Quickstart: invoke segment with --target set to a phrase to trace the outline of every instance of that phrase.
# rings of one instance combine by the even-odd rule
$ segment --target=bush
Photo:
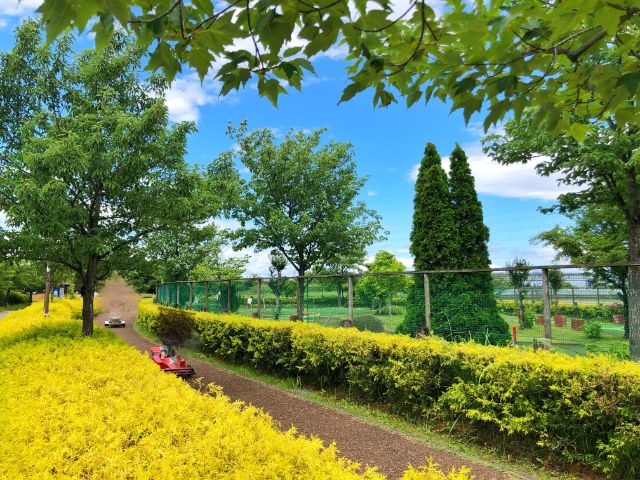
[[[524,316],[523,320],[524,328],[533,328],[534,323],[536,318],[536,314],[532,308],[531,307],[527,307],[524,311]]]
[[[361,331],[384,332],[384,324],[380,319],[373,315],[361,315],[353,317],[353,323],[356,328]]]
[[[551,305],[552,313],[555,313],[572,317],[582,318],[586,320],[597,320],[610,321],[613,315],[618,314],[623,315],[623,304],[617,303],[611,305],[583,304],[576,304],[565,302]],[[498,300],[497,303],[500,313],[511,315],[517,315],[517,302],[514,300]],[[525,300],[524,304],[526,308],[532,309],[535,314],[543,314],[543,302],[540,300],[533,301]]]
[[[602,328],[600,324],[594,321],[588,321],[584,324],[583,331],[586,338],[593,339],[597,339],[601,338],[601,334]]]
[[[159,319],[152,330],[153,333],[157,335],[162,343],[169,346],[179,347],[185,343],[191,336],[195,325],[193,313],[159,307]]]
[[[11,290],[7,296],[2,296],[2,301],[3,305],[8,299],[8,305],[28,304],[30,299],[29,294],[15,290]]]
[[[1,322],[0,340],[4,340],[2,354],[21,361],[0,363],[0,423],[3,433],[13,439],[10,449],[5,449],[0,457],[0,469],[5,479],[40,478],[98,478],[121,479],[137,478],[300,479],[358,479],[383,480],[384,476],[339,457],[334,445],[323,447],[321,440],[298,436],[294,430],[281,434],[270,417],[261,410],[228,400],[213,384],[207,387],[208,395],[201,394],[179,379],[163,373],[150,361],[106,330],[97,330],[94,338],[83,338],[77,322],[69,319],[74,304],[55,302],[48,318],[43,318],[38,308],[30,308],[11,314]],[[405,480],[468,480],[472,478],[466,469],[446,475],[430,465],[421,469],[406,471]],[[160,311],[147,312],[161,322]]]
[[[629,452],[640,450],[640,442],[634,432],[640,425],[640,365],[629,362],[618,362],[603,356],[575,357],[541,351],[537,352],[467,343],[448,343],[438,338],[414,339],[408,337],[357,331],[353,329],[331,329],[312,324],[259,320],[239,316],[201,313],[196,315],[196,327],[208,352],[224,358],[245,361],[279,373],[302,377],[323,386],[341,386],[357,392],[366,400],[383,402],[401,413],[416,416],[435,416],[480,432],[499,443],[522,444],[526,448],[537,444],[535,455],[554,452],[571,462],[578,461],[623,480],[637,479],[640,474],[640,457]],[[142,303],[139,308],[143,314],[160,315],[153,305]]]

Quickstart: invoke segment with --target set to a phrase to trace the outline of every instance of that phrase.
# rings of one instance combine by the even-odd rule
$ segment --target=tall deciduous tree
[[[18,29],[15,48],[0,57],[0,89],[3,106],[0,110],[0,209],[7,213],[8,234],[18,258],[52,261],[72,269],[82,280],[83,308],[83,333],[90,336],[93,331],[93,299],[97,280],[110,274],[115,258],[138,246],[141,240],[153,232],[199,222],[208,217],[217,204],[209,196],[202,175],[183,162],[187,135],[195,129],[191,123],[179,123],[169,127],[163,96],[165,82],[155,78],[141,80],[138,73],[143,52],[119,33],[99,52],[88,51],[71,56],[69,37],[52,46],[43,42],[38,24],[27,22]]]
[[[504,133],[489,136],[484,141],[486,151],[497,161],[504,164],[534,162],[539,173],[543,175],[559,174],[563,184],[579,187],[580,191],[560,195],[555,210],[561,213],[571,214],[586,206],[603,205],[617,209],[623,218],[627,232],[627,260],[632,264],[640,264],[640,171],[637,164],[640,159],[640,130],[636,124],[610,117],[591,126],[592,131],[580,144],[568,135],[552,135],[547,128],[537,126],[533,119],[536,111],[528,111],[521,121],[512,120],[505,123]],[[631,357],[640,361],[640,267],[629,267],[629,333]]]
[[[552,246],[557,252],[557,259],[569,259],[572,263],[583,264],[607,264],[623,262],[627,258],[628,240],[628,230],[625,219],[621,212],[615,207],[607,205],[592,204],[584,206],[566,215],[575,222],[572,226],[562,227],[557,225],[553,228],[534,237],[533,241]],[[620,290],[624,308],[625,324],[625,338],[629,337],[628,268],[619,266],[592,268],[594,283],[603,283],[609,287]]]
[[[255,75],[259,92],[275,102],[285,84],[300,89],[303,69],[313,70],[308,60],[318,53],[343,44],[349,54],[347,62],[351,83],[344,89],[343,101],[368,88],[374,89],[374,104],[389,105],[399,93],[410,104],[435,97],[450,100],[454,109],[462,109],[467,120],[474,112],[487,111],[485,126],[513,112],[517,118],[527,105],[544,105],[539,117],[548,119],[557,131],[567,130],[580,138],[586,127],[575,119],[583,116],[594,117],[610,112],[631,118],[638,114],[638,107],[624,102],[635,97],[639,86],[640,10],[636,0],[566,0],[554,2],[535,0],[496,0],[476,1],[444,0],[436,12],[428,0],[415,0],[405,9],[397,10],[392,0],[371,2],[270,0],[266,2],[231,2],[220,7],[212,1],[125,0],[109,1],[45,0],[39,10],[47,23],[50,39],[71,27],[84,30],[93,16],[97,21],[91,24],[99,47],[114,31],[114,19],[134,33],[144,47],[155,45],[147,64],[152,69],[162,69],[171,78],[186,64],[197,70],[202,80],[214,65],[223,65],[213,72],[223,83],[222,93],[245,85]],[[584,59],[591,55],[610,55],[617,62],[594,70]],[[246,41],[250,48],[237,48],[237,42]]]
[[[308,135],[302,132],[289,132],[281,142],[277,143],[274,133],[267,129],[248,134],[244,123],[239,129],[230,128],[230,137],[236,141],[237,149],[220,156],[212,167],[214,171],[227,171],[234,178],[230,182],[239,185],[237,206],[231,208],[231,212],[243,225],[237,232],[238,248],[253,247],[258,250],[275,249],[280,251],[301,278],[314,267],[321,267],[342,256],[347,256],[383,237],[379,215],[356,198],[367,179],[357,175],[352,145],[332,141],[322,145],[323,130],[317,130]],[[299,278],[297,316],[303,318],[304,280]],[[233,158],[238,158],[249,171],[249,180],[243,180],[233,166]]]

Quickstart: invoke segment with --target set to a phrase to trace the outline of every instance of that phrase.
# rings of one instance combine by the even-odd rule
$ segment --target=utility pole
[[[50,264],[51,263],[47,262],[46,267],[45,286],[44,309],[44,315],[46,318],[49,314],[49,305],[51,290],[51,269]]]

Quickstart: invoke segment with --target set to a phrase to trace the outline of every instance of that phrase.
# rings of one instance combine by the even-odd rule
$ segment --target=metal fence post
[[[180,283],[178,282],[176,282],[176,302],[177,308],[180,308]]]
[[[596,287],[597,304],[599,307],[600,303],[600,292],[599,287]]]
[[[423,274],[425,309],[425,327],[428,332],[431,333],[431,320],[430,315],[431,311],[430,304],[430,286],[429,277],[427,273]]]
[[[542,269],[542,284],[543,304],[544,326],[544,334],[546,339],[552,339],[551,318],[551,314],[549,292],[548,273],[548,269],[544,268],[546,269]]]
[[[257,310],[256,315],[257,313],[257,318],[261,318],[261,312],[262,308],[261,307],[262,293],[261,289],[262,285],[262,279],[258,277],[257,282]]]
[[[572,290],[572,302],[575,306],[576,303],[575,298],[575,290],[572,286],[571,292]]]
[[[190,309],[190,311],[193,307],[193,282],[189,282],[189,302],[188,309]]]
[[[230,278],[227,282],[227,313],[231,313],[231,308],[232,304],[231,299],[231,297],[232,287]]]
[[[209,310],[209,283],[207,280],[205,283],[204,303],[204,308],[207,313]]]
[[[155,298],[154,303],[159,303],[159,286],[157,282],[156,281],[155,290]]]
[[[352,276],[348,276],[348,320],[352,325],[353,323],[353,280]]]

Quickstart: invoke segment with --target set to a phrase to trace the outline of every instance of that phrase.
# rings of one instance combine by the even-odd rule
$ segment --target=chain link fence
[[[304,296],[297,299],[297,277],[255,278],[164,283],[157,287],[156,302],[180,308],[221,313],[229,312],[259,318],[282,320],[299,320],[331,327],[351,327],[376,332],[415,334],[430,332],[451,341],[473,341],[485,344],[514,344],[521,348],[543,348],[575,355],[603,353],[622,358],[628,357],[627,267],[619,265],[586,268],[577,266],[509,268],[480,271],[453,271],[349,274],[345,275],[304,277]],[[298,300],[302,305],[303,318],[298,319]]]

